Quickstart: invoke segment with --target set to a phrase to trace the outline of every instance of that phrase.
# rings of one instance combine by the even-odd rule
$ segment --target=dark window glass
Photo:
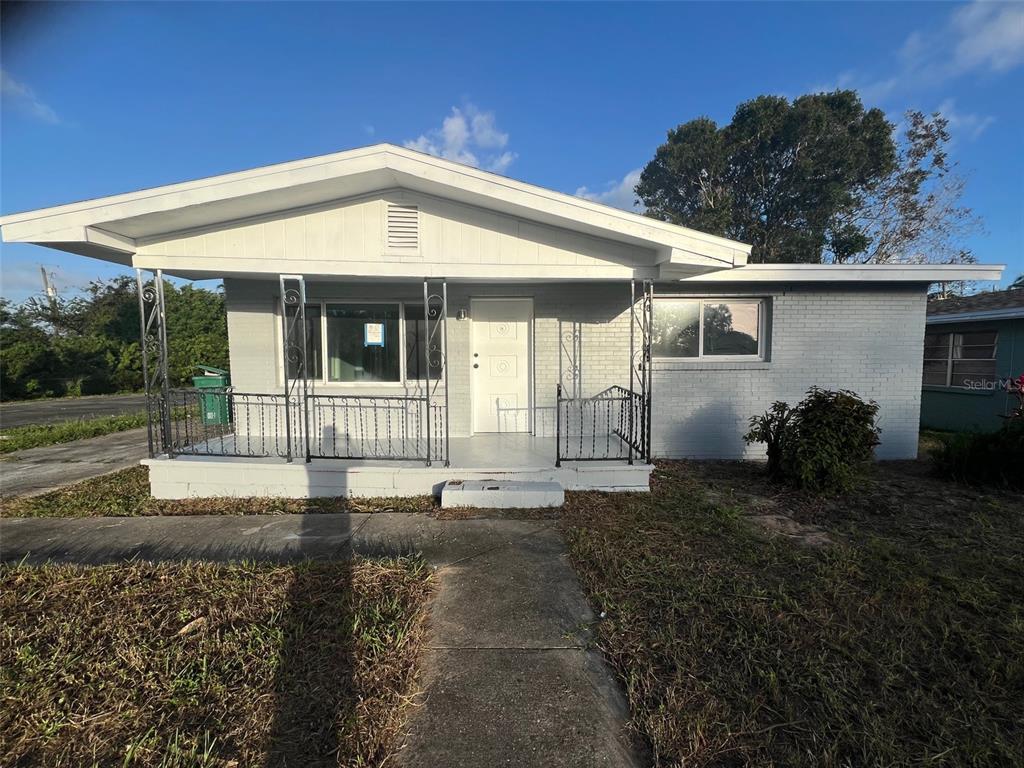
[[[399,311],[397,304],[328,304],[326,313],[328,380],[338,382],[376,381],[395,382],[400,381],[400,362]]]
[[[424,319],[423,306],[406,304],[404,308],[405,316],[406,370],[406,377],[410,380],[422,380],[425,363],[425,347],[427,343],[427,325]],[[430,380],[437,380],[442,376],[443,370],[441,358],[441,335],[444,329],[439,325],[435,329],[430,358]]]
[[[320,305],[306,305],[305,309],[306,331],[306,343],[305,356],[306,378],[313,379],[321,379],[323,374],[322,365],[322,336],[321,309]],[[300,360],[297,354],[288,354],[288,372],[289,378],[299,378],[300,372]],[[293,305],[286,308],[289,324],[296,316],[298,307]],[[301,348],[301,330],[297,326],[294,330],[296,335],[293,342]]]

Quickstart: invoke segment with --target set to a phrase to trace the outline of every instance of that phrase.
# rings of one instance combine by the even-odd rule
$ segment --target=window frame
[[[324,387],[341,388],[407,388],[411,385],[423,386],[427,380],[420,378],[409,378],[407,368],[406,327],[405,306],[409,305],[418,306],[423,304],[422,299],[360,299],[346,298],[342,299],[324,298],[305,301],[306,307],[315,306],[320,307],[321,340],[320,349],[322,368],[321,377],[308,377],[304,380]],[[370,304],[397,305],[399,310],[399,372],[400,378],[396,381],[334,381],[329,379],[327,322],[327,305],[365,305]],[[278,309],[275,313],[279,331],[278,346],[278,371],[282,381],[284,381],[283,338],[280,334],[280,300],[277,300]]]
[[[654,316],[658,302],[668,300],[698,302],[698,352],[696,356],[659,356],[652,353],[652,361],[661,363],[684,364],[729,363],[741,362],[750,363],[767,363],[767,327],[770,302],[770,297],[759,295],[740,295],[718,296],[667,294],[656,294],[653,299],[651,323],[653,330]],[[748,355],[724,355],[704,354],[704,325],[705,303],[718,304],[736,302],[756,303],[758,307],[757,339],[758,349],[756,354]]]
[[[925,337],[931,334],[947,337],[945,356],[941,358],[924,358],[924,350],[930,345],[924,344],[922,354],[922,387],[927,387],[957,392],[966,392],[989,391],[984,388],[972,388],[953,384],[954,363],[961,362],[975,363],[984,362],[991,362],[993,366],[993,381],[999,381],[998,355],[999,343],[999,330],[995,328],[983,328],[964,330],[929,330],[926,326]],[[974,334],[978,333],[992,333],[994,337],[992,344],[992,356],[988,358],[954,358],[955,340],[956,335]],[[924,363],[945,362],[945,382],[941,384],[928,383],[924,382]],[[986,345],[964,345],[960,346],[988,346]]]

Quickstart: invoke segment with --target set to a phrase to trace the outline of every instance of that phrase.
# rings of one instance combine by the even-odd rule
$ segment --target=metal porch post
[[[426,466],[431,466],[431,451],[430,422],[432,417],[430,391],[430,322],[428,277],[423,278],[424,344],[425,420],[426,452]]]
[[[148,286],[143,277],[143,269],[136,268],[137,287],[140,316],[140,340],[143,380],[146,398],[148,446],[150,458],[156,456],[161,450],[166,452],[169,458],[173,458],[173,441],[171,431],[171,409],[168,364],[165,299],[163,287],[162,270],[153,270],[153,280]],[[159,434],[155,433],[154,414],[159,423]]]
[[[292,439],[293,427],[290,406],[292,395],[297,386],[301,383],[301,404],[302,422],[300,428],[303,434],[305,458],[307,464],[311,459],[309,436],[308,409],[308,383],[306,353],[308,347],[305,311],[306,297],[304,275],[283,275],[278,276],[281,302],[285,431],[286,429],[286,461],[290,464],[293,460],[293,450]],[[293,306],[296,308],[294,318],[288,319],[288,308]],[[289,373],[290,363],[295,365],[296,378],[292,378]],[[295,282],[295,287],[289,287],[288,282]]]

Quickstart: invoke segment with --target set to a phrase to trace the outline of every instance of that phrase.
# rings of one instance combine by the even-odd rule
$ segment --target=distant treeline
[[[93,282],[82,296],[52,302],[34,297],[18,305],[0,298],[0,397],[6,400],[51,396],[95,394],[139,390],[143,387],[139,338],[140,332],[139,311],[135,280],[127,276],[112,280]],[[172,384],[188,383],[198,363],[228,368],[228,348],[225,304],[222,290],[212,291],[187,285],[178,288],[164,281],[168,321],[169,370]]]

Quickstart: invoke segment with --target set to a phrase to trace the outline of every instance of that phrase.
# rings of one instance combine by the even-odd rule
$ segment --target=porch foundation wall
[[[351,497],[363,498],[438,495],[443,484],[451,480],[484,480],[558,483],[566,490],[593,490],[609,492],[648,492],[651,465],[574,465],[559,467],[526,467],[503,470],[488,469],[431,467],[415,464],[400,467],[365,465],[335,460],[315,460],[309,464],[299,461],[290,464],[274,459],[250,460],[219,457],[160,457],[141,461],[149,468],[151,494],[157,499],[180,499],[206,497],[263,497],[286,498]]]

